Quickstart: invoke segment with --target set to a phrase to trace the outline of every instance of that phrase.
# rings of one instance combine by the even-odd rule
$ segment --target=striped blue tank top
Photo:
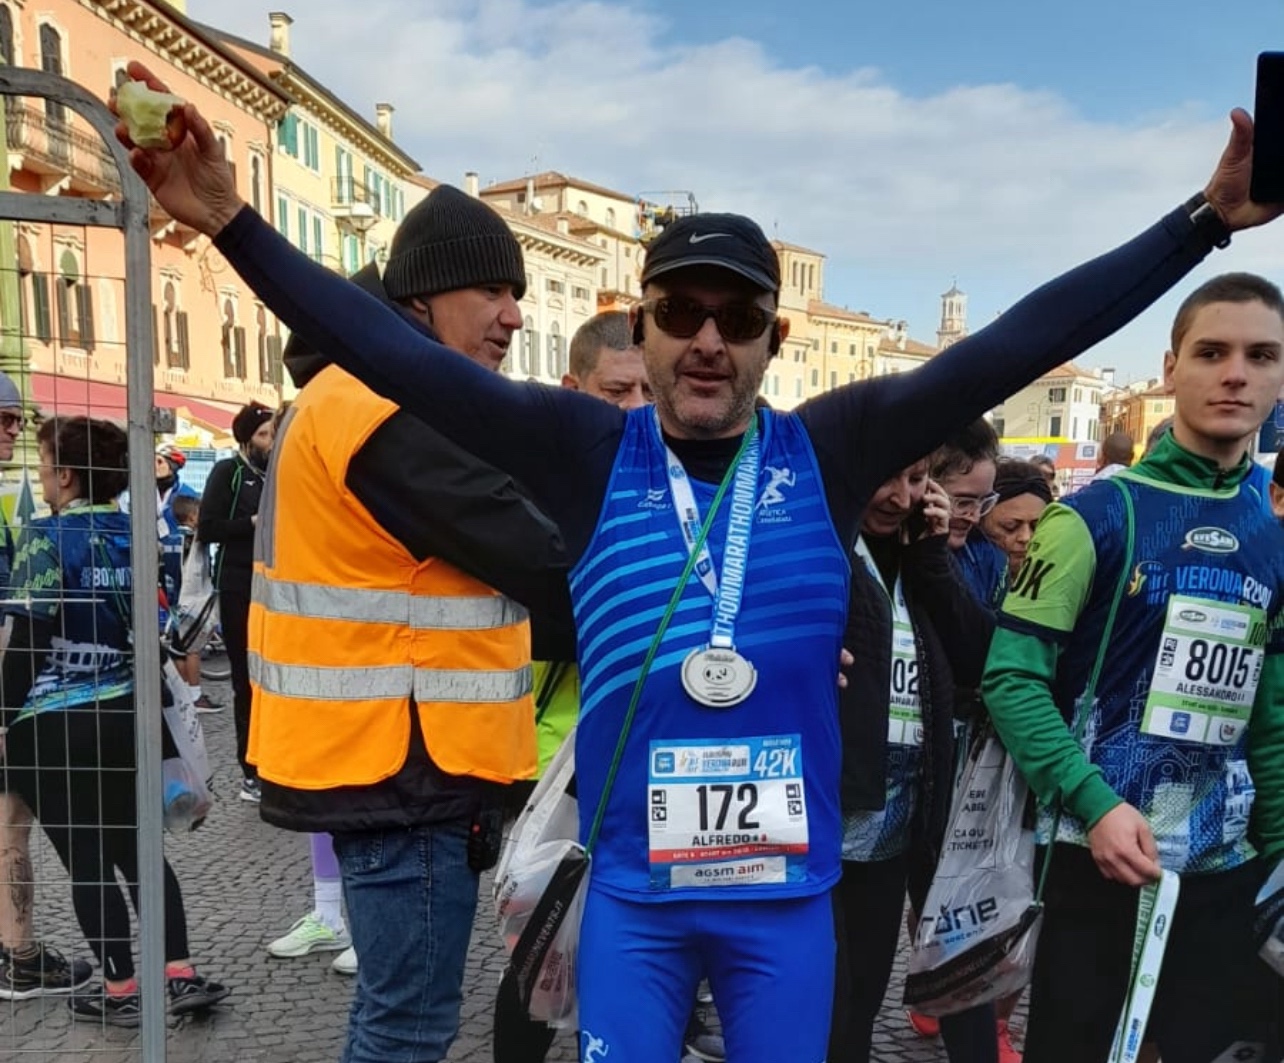
[[[828,890],[840,873],[841,820],[838,795],[841,749],[837,719],[837,666],[848,596],[850,565],[833,527],[811,443],[797,418],[760,410],[761,455],[751,540],[735,643],[758,671],[757,684],[747,699],[732,708],[706,708],[684,691],[680,672],[686,656],[708,644],[714,602],[707,588],[693,572],[651,667],[608,803],[591,870],[593,887],[630,899],[752,899],[809,896]],[[640,667],[687,559],[666,472],[666,450],[651,408],[630,413],[594,536],[572,574],[571,587],[578,632],[582,698],[576,753],[582,836],[587,837]],[[731,495],[727,492],[707,539],[716,571],[721,571]],[[702,518],[708,513],[717,485],[691,481]]]

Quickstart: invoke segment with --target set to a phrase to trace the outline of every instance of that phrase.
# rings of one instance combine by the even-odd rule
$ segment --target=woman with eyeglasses
[[[845,643],[857,657],[840,696],[840,723],[843,745],[841,788],[843,819],[842,876],[834,894],[838,953],[834,1014],[829,1054],[830,1063],[869,1063],[873,1026],[890,980],[907,890],[916,910],[921,910],[938,858],[953,788],[955,688],[978,685],[993,625],[992,616],[971,596],[950,560],[948,542],[950,512],[947,494],[929,478],[926,458],[886,481],[877,489],[863,517],[856,548]],[[939,1020],[950,1063],[992,1063],[999,1059],[994,1008],[987,1005]]]
[[[981,526],[1001,499],[995,487],[999,459],[997,434],[987,420],[979,419],[951,437],[931,455],[932,478],[941,485],[949,497],[949,548],[973,600],[985,610],[988,622],[987,637],[1009,583],[1009,557],[991,540]],[[1020,998],[1019,993],[1000,1000],[992,1011],[999,1063],[1020,1063],[1021,1055],[1012,1044],[1009,1020]],[[975,684],[969,686],[960,682],[957,716],[970,719],[980,704]],[[910,1010],[909,1023],[920,1036],[933,1037],[944,1030],[937,1020]]]
[[[111,422],[75,416],[46,423],[38,434],[40,484],[53,515],[29,522],[20,535],[5,613],[13,618],[13,631],[0,668],[0,723],[6,725],[8,784],[30,805],[71,879],[73,907],[84,936],[102,966],[103,983],[75,990],[68,1001],[74,1018],[120,1026],[138,1026],[140,1010],[127,903],[115,875],[124,877],[137,910],[138,882],[133,631],[130,598],[133,572],[129,519],[115,504],[127,481],[127,434]],[[176,1014],[206,1008],[228,994],[227,988],[197,975],[190,959],[183,901],[176,876],[165,864],[165,968],[170,1012]]]
[[[969,588],[979,602],[996,609],[1006,587],[1007,558],[981,531],[980,523],[998,501],[994,486],[998,455],[998,437],[987,420],[979,419],[949,438],[931,456],[931,476],[949,496],[949,546]]]
[[[1006,459],[999,462],[994,481],[995,504],[982,520],[981,529],[1008,558],[1008,581],[1014,580],[1025,559],[1027,548],[1043,510],[1052,502],[1052,492],[1041,470],[1030,462]]]

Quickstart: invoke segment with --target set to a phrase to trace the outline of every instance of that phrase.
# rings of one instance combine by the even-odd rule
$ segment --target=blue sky
[[[906,318],[916,339],[933,340],[941,294],[955,278],[969,296],[969,325],[978,329],[1042,280],[1133,235],[1204,184],[1226,138],[1225,112],[1238,103],[1251,109],[1255,55],[1284,45],[1284,2],[1247,0],[1217,7],[1186,0],[1080,0],[1074,3],[1006,0],[866,2],[781,4],[776,0],[365,0],[356,24],[348,0],[266,3],[261,0],[188,0],[191,15],[266,44],[269,10],[291,12],[294,59],[366,115],[378,99],[395,103],[397,138],[433,177],[456,182],[471,168],[487,183],[553,168],[630,193],[657,188],[692,189],[704,208],[746,212],[782,238],[826,252],[826,299],[883,318]],[[1194,282],[1226,269],[1252,269],[1284,281],[1284,220],[1273,229],[1243,235],[1137,322],[1078,361],[1117,368],[1121,380],[1157,375],[1175,302]]]

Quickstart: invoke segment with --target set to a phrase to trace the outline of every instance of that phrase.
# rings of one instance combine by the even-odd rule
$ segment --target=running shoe
[[[1012,1044],[1008,1020],[997,1019],[997,1030],[998,1063],[1022,1063],[1023,1056]]]
[[[354,976],[358,973],[358,960],[355,948],[349,947],[338,955],[331,963],[331,969],[335,972],[343,975]]]
[[[230,988],[195,974],[190,977],[176,977],[167,979],[167,992],[169,1000],[167,1009],[171,1015],[180,1015],[209,1008],[229,995]]]
[[[35,956],[18,958],[5,950],[0,952],[0,999],[19,1000],[40,996],[70,993],[89,982],[92,977],[92,969],[89,963],[83,960],[68,961],[60,952],[43,944],[37,944]]]
[[[920,1037],[931,1039],[939,1037],[940,1033],[940,1026],[937,1018],[921,1014],[912,1010],[907,1010],[907,1017],[912,1028]]]
[[[251,778],[245,778],[242,783],[239,796],[242,801],[257,804],[261,802],[261,796],[260,785],[257,779]]]
[[[141,1015],[141,1005],[138,993],[115,996],[109,995],[101,983],[75,990],[67,1002],[74,1019],[121,1027],[138,1027]]]
[[[296,922],[286,934],[268,944],[267,949],[270,955],[280,958],[294,958],[318,951],[344,952],[353,944],[346,929],[336,930],[327,925],[315,912],[311,912]]]

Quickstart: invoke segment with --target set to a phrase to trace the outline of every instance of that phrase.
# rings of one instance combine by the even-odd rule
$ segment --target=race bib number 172
[[[655,740],[650,745],[648,795],[649,821],[648,844],[652,887],[663,889],[696,886],[743,886],[799,882],[805,880],[808,845],[808,827],[800,735],[779,735],[725,740]]]

